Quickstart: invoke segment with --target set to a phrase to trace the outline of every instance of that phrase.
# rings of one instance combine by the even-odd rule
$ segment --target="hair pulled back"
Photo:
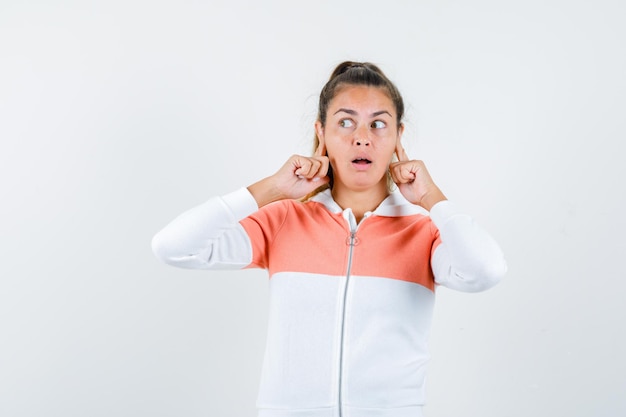
[[[329,80],[323,88],[320,94],[318,109],[318,119],[324,127],[326,120],[328,107],[333,98],[337,95],[341,88],[350,85],[359,85],[377,87],[384,89],[393,103],[396,111],[397,121],[398,128],[401,124],[404,113],[404,105],[402,97],[396,87],[384,74],[376,65],[368,62],[362,62],[345,61],[338,65],[332,73]]]

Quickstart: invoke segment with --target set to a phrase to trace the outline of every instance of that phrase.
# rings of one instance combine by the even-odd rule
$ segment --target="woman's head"
[[[402,119],[404,112],[404,105],[401,95],[395,86],[382,72],[378,67],[370,63],[361,63],[346,61],[336,67],[329,80],[320,93],[315,141],[315,149],[321,148],[331,160],[328,175],[330,179],[329,186],[334,189],[338,182],[343,186],[370,188],[367,184],[386,184],[386,191],[392,190],[393,182],[390,177],[385,175],[396,145],[400,140],[403,129]],[[367,166],[351,165],[352,157],[373,156]],[[367,136],[367,146],[360,145],[360,138]],[[377,126],[383,128],[371,128]]]

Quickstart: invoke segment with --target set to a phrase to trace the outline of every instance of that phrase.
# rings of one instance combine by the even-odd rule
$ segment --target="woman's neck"
[[[378,186],[365,190],[351,190],[336,184],[331,191],[334,201],[343,209],[350,208],[355,216],[357,221],[360,222],[366,212],[370,212],[375,210],[389,194],[386,183],[382,187]]]

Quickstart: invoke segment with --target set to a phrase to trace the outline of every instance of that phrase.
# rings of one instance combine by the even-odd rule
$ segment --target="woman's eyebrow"
[[[380,111],[374,112],[372,115],[372,117],[375,117],[385,113],[391,117],[393,117],[390,112],[389,112],[386,110],[382,110]]]
[[[355,110],[343,108],[340,108],[332,115],[336,115],[337,113],[344,112],[351,115],[358,115],[358,114]],[[382,114],[386,114],[390,116],[391,117],[393,117],[389,111],[385,110],[381,110],[375,112],[371,114],[371,117],[375,117],[378,116]]]
[[[343,112],[347,113],[351,115],[357,115],[358,113],[354,110],[343,108],[341,108],[337,110],[333,115],[335,115],[338,113]]]

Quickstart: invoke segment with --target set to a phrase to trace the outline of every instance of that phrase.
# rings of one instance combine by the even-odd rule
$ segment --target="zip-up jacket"
[[[259,208],[251,194],[244,188],[222,197],[216,197],[182,214],[153,238],[153,250],[158,257],[169,264],[185,268],[208,269],[265,268],[270,274],[270,305],[267,344],[257,405],[260,417],[421,417],[424,400],[424,378],[429,355],[427,347],[436,284],[467,292],[482,291],[495,285],[507,271],[505,262],[498,244],[467,215],[456,213],[449,201],[438,202],[429,212],[409,202],[397,191],[388,196],[375,211],[366,213],[358,225],[350,208],[343,210],[335,203],[328,189],[306,202],[284,200]]]

